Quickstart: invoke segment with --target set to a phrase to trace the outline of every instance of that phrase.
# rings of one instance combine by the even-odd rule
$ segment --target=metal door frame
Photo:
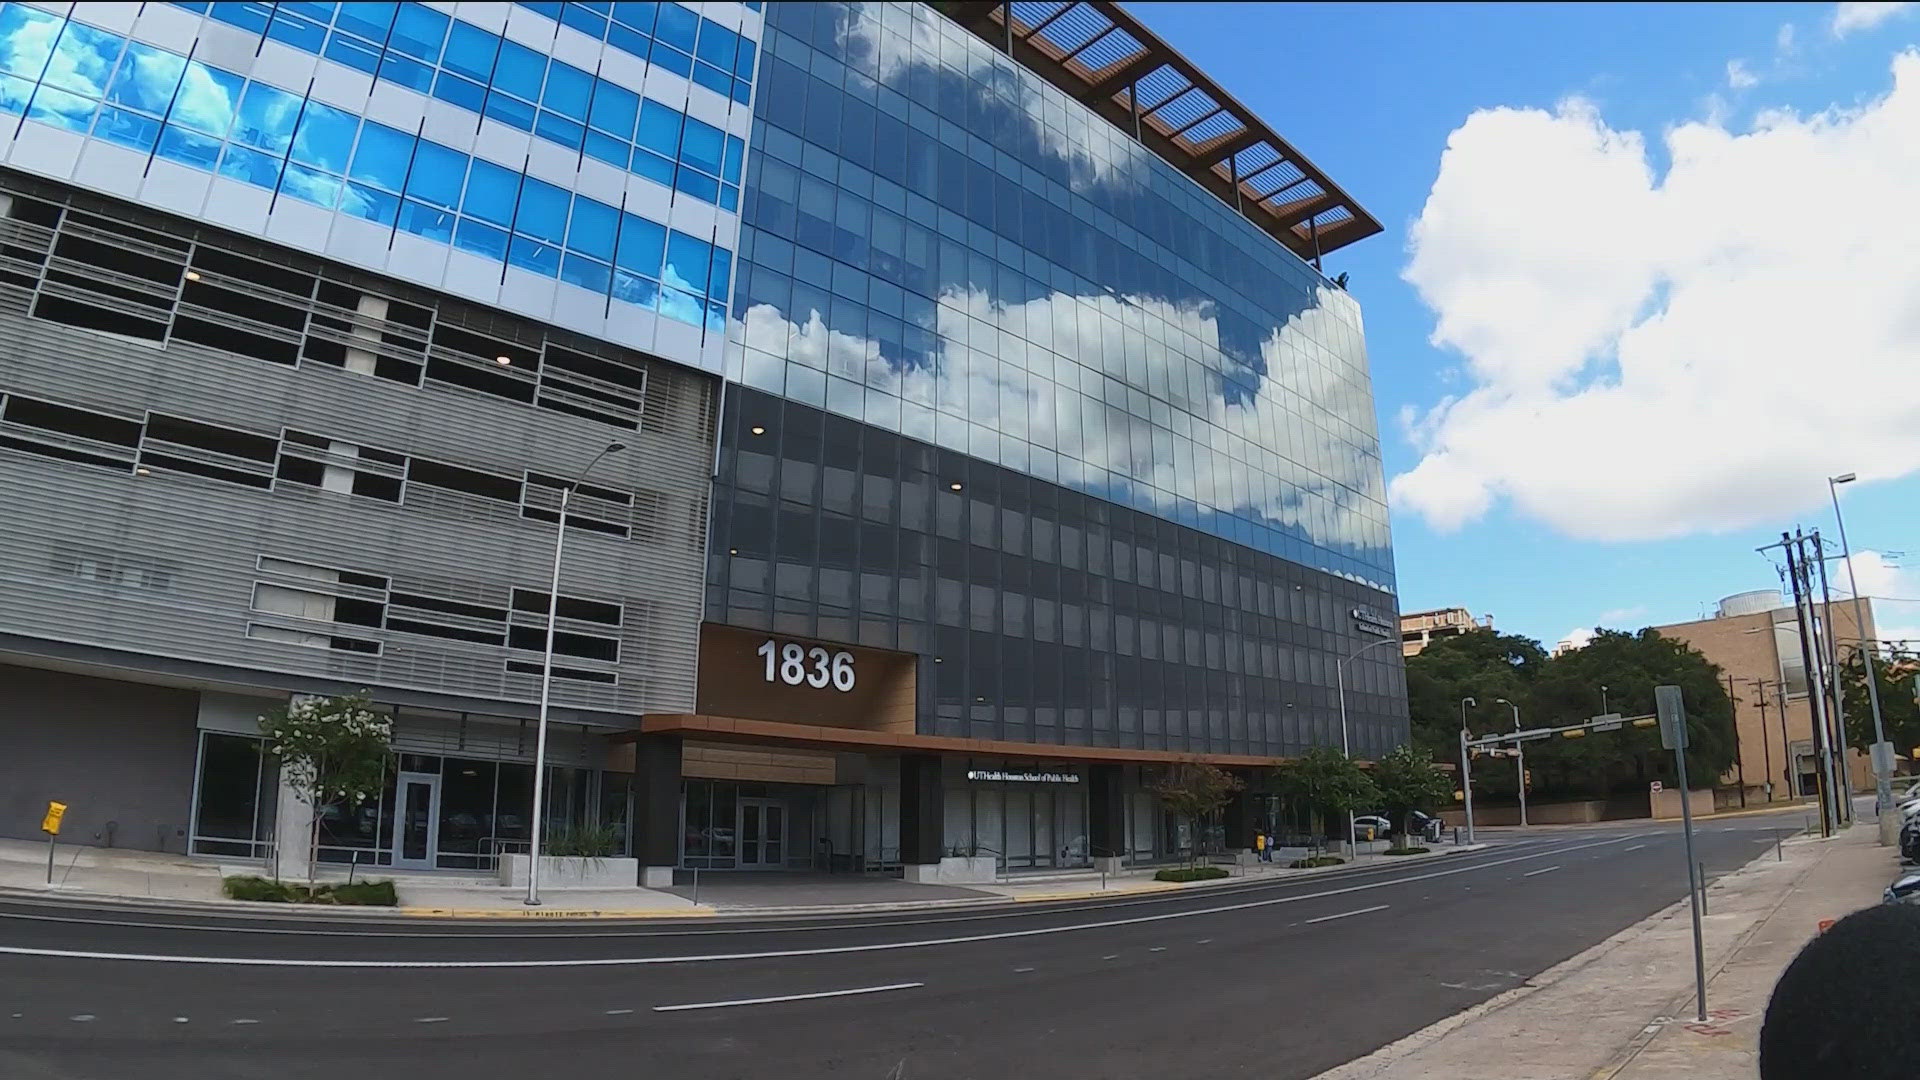
[[[737,796],[736,832],[736,867],[740,869],[786,868],[790,812],[790,807],[786,800],[761,796]],[[780,812],[780,836],[776,842],[781,846],[779,861],[770,863],[764,860],[768,833],[766,810],[776,807]],[[749,805],[759,808],[760,814],[759,838],[754,842],[754,860],[747,860],[747,843],[744,822]]]
[[[394,830],[391,843],[392,866],[401,869],[435,869],[437,863],[441,805],[441,778],[438,774],[415,772],[396,773]],[[426,854],[424,859],[409,859],[404,856],[408,809],[407,786],[415,783],[428,785],[430,791],[428,812]]]

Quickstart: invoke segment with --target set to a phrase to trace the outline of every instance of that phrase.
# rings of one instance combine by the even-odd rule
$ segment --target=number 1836
[[[852,653],[843,650],[831,652],[820,646],[809,647],[793,642],[779,643],[769,638],[758,647],[757,654],[764,660],[764,679],[770,683],[777,681],[794,686],[805,684],[820,689],[830,686],[841,692],[851,692],[857,683]]]

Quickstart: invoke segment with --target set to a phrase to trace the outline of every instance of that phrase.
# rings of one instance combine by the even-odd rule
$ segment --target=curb
[[[401,906],[382,910],[413,918],[510,919],[652,919],[715,917],[719,912],[709,907],[654,909],[473,909],[414,907]]]

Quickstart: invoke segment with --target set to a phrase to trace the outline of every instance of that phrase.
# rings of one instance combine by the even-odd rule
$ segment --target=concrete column
[[[380,345],[381,333],[372,325],[356,319],[350,331],[350,337],[367,344],[366,348],[347,347],[344,368],[357,373],[373,375],[377,366],[377,351]],[[356,306],[358,314],[373,320],[385,320],[389,309],[389,302],[383,297],[362,294]]]
[[[1094,764],[1088,769],[1089,783],[1088,827],[1090,854],[1096,867],[1112,872],[1119,870],[1126,846],[1126,806],[1123,766],[1116,764]]]
[[[313,807],[288,783],[283,770],[276,788],[276,810],[274,822],[275,873],[282,879],[305,881],[309,873],[311,830],[314,817]]]
[[[933,755],[903,755],[900,760],[901,790],[900,853],[903,866],[937,865],[942,858],[944,843],[944,797],[941,784],[940,757]]]
[[[1251,850],[1253,841],[1253,829],[1252,796],[1245,788],[1232,794],[1222,811],[1224,844],[1228,852]]]
[[[640,886],[663,887],[672,885],[672,874],[678,860],[682,765],[682,738],[670,735],[644,735],[635,742],[633,821],[633,849],[640,866]]]

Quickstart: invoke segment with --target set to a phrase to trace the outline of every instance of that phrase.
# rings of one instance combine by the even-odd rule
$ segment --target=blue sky
[[[1392,523],[1403,610],[1459,604],[1550,645],[1580,626],[1642,626],[1699,617],[1721,595],[1779,584],[1774,568],[1755,549],[1796,525],[1832,527],[1824,476],[1854,470],[1864,478],[1843,493],[1854,548],[1912,555],[1859,558],[1863,593],[1920,598],[1920,385],[1901,350],[1920,340],[1920,303],[1872,283],[1899,280],[1915,235],[1882,225],[1807,229],[1821,211],[1805,197],[1824,190],[1833,213],[1909,218],[1920,201],[1920,134],[1912,134],[1920,77],[1896,92],[1894,58],[1920,38],[1920,12],[1895,5],[1135,4],[1129,8],[1297,145],[1386,225],[1386,232],[1330,257],[1327,272],[1347,271],[1365,312],[1387,476],[1396,493]],[[1920,603],[1875,605],[1883,632],[1920,635]],[[1430,343],[1443,311],[1452,327],[1442,345]],[[1683,128],[1679,167],[1666,140]]]

